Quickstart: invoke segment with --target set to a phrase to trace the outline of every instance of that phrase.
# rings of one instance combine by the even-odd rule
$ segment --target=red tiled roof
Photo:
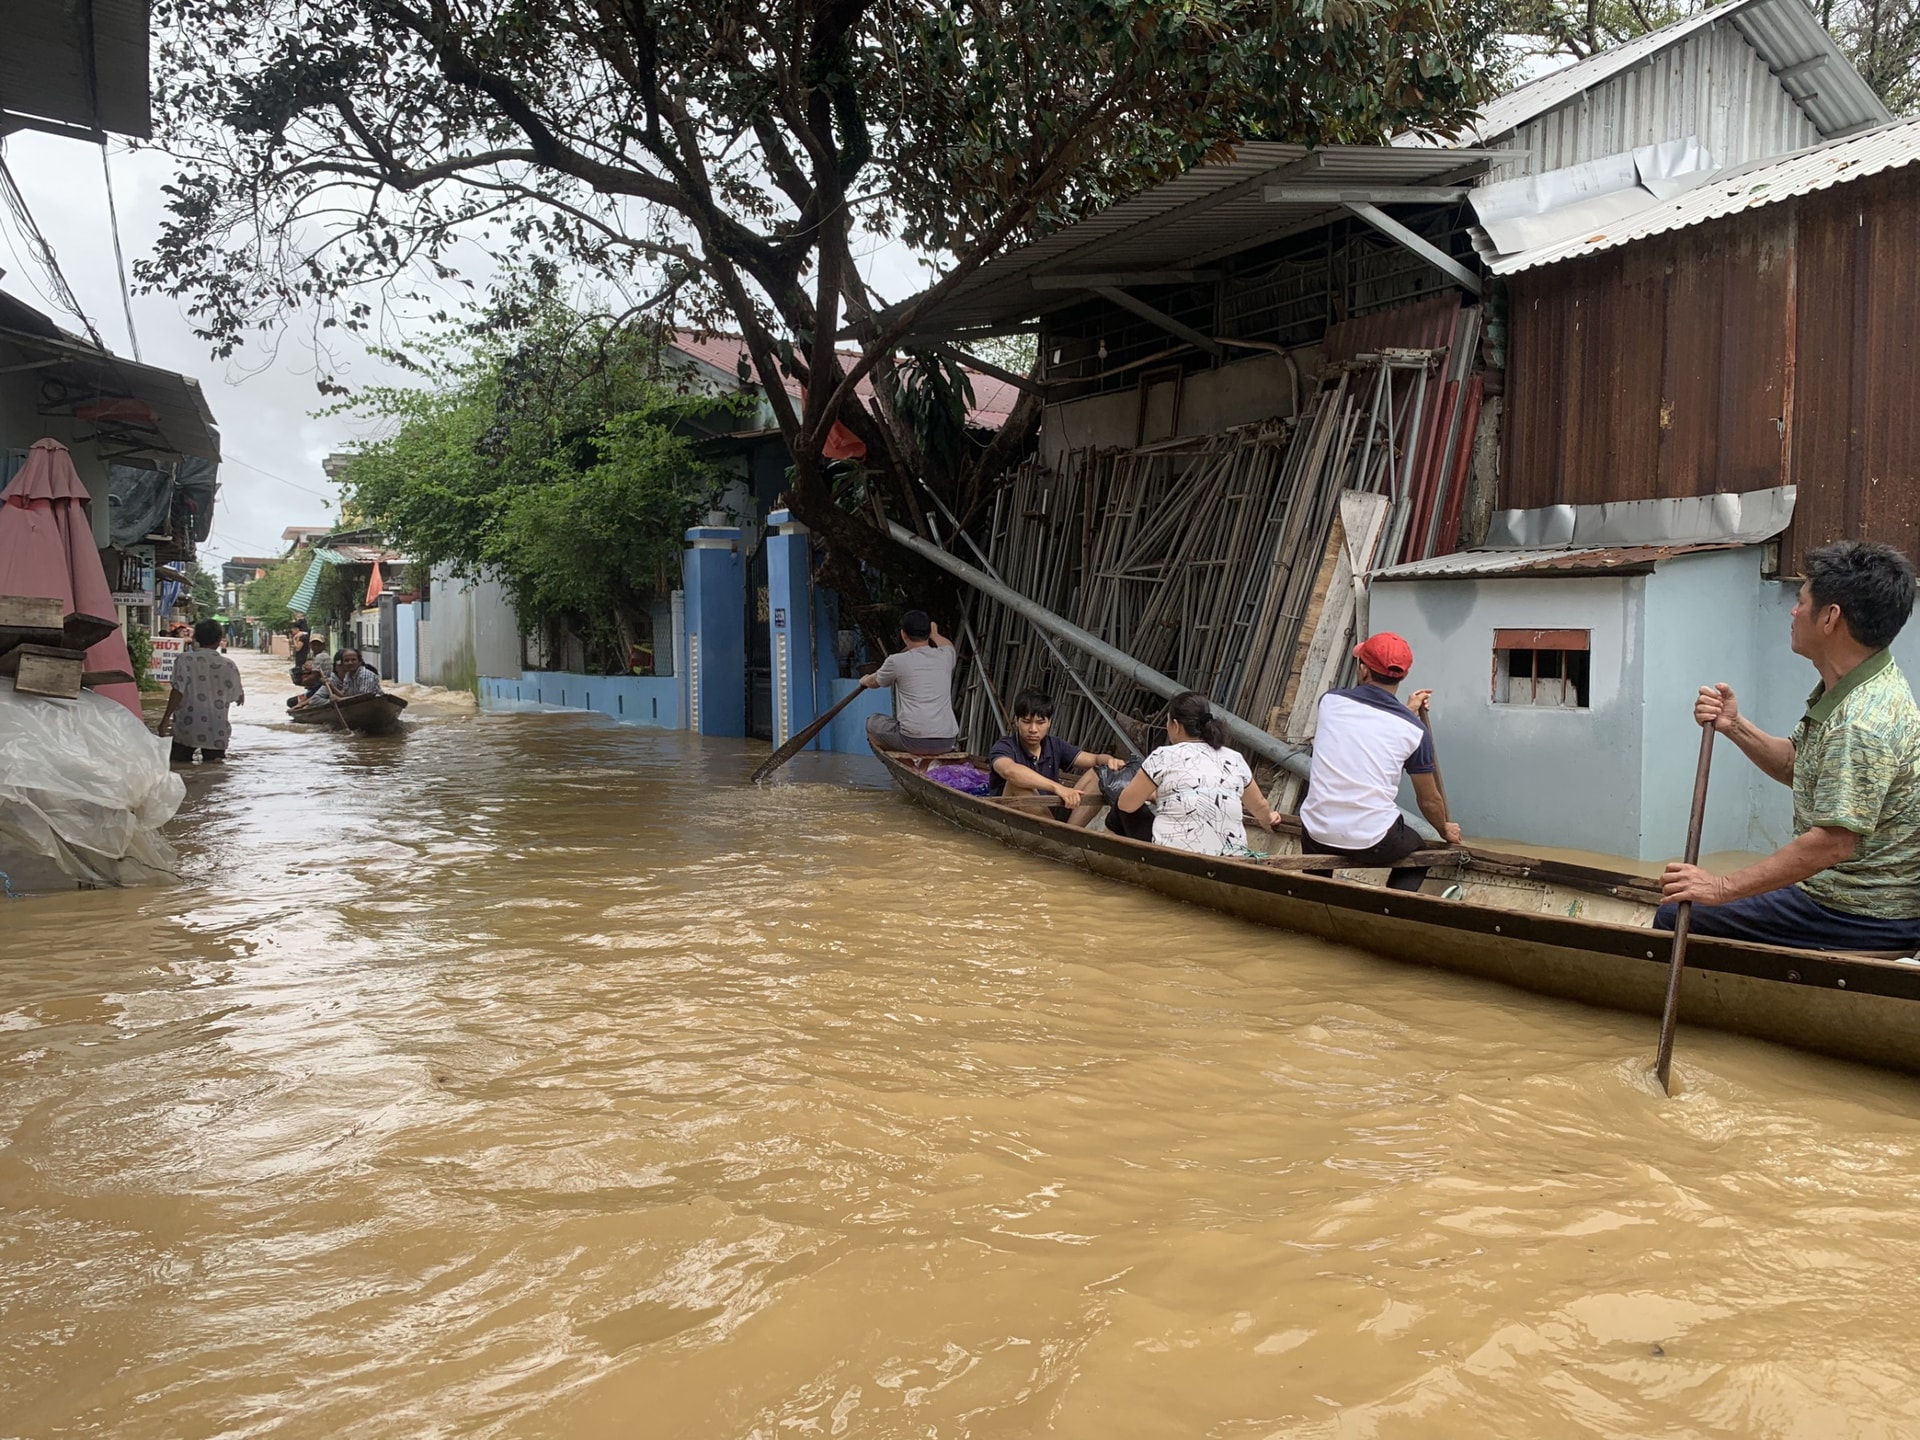
[[[671,347],[717,370],[729,378],[737,378],[744,357],[749,375],[755,374],[743,338],[727,335],[700,335],[691,331],[674,331]],[[1009,417],[1019,396],[1016,387],[976,371],[967,370],[975,399],[968,416],[972,424],[984,429],[998,429]],[[855,390],[862,402],[872,402],[873,392],[870,380],[862,378]],[[861,359],[858,351],[839,350],[842,365],[849,369]],[[802,392],[798,380],[783,376],[783,386],[797,400]]]

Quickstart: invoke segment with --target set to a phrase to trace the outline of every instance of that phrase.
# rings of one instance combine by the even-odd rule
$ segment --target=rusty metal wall
[[[1782,572],[1796,573],[1806,547],[1850,536],[1920,548],[1920,174],[1900,170],[1593,256],[1525,272],[1512,278],[1507,419],[1500,504],[1507,508],[1743,491],[1783,484],[1799,486],[1796,517],[1781,550]]]

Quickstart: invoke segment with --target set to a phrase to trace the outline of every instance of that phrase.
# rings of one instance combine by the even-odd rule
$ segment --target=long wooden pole
[[[1655,1072],[1664,1092],[1671,1095],[1670,1072],[1686,947],[1689,938],[1692,907],[1690,900],[1678,904],[1670,956],[1670,970],[1656,1060]],[[1689,867],[1698,864],[1715,730],[1710,722],[1704,725],[1694,787],[1684,861]]]
[[[856,686],[853,690],[776,750],[753,773],[750,780],[754,783],[760,783],[802,750],[844,709],[863,692],[864,687]]]

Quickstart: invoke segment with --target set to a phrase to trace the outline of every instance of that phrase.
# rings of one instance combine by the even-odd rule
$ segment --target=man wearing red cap
[[[1450,819],[1438,779],[1433,740],[1424,719],[1430,691],[1415,692],[1411,709],[1396,694],[1412,663],[1411,646],[1398,634],[1382,631],[1357,645],[1352,653],[1359,667],[1358,684],[1329,692],[1320,700],[1308,792],[1299,810],[1306,851],[1340,856],[1346,868],[1391,868],[1388,886],[1400,890],[1417,891],[1427,872],[1421,867],[1392,867],[1425,843],[1400,814],[1397,797],[1400,774],[1409,775],[1420,810],[1448,844],[1460,844],[1461,830]]]

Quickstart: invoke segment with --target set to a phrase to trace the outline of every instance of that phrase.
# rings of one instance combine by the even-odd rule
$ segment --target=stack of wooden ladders
[[[1373,324],[1372,344],[1327,365],[1297,419],[1266,422],[1124,450],[1071,449],[1052,467],[1029,460],[997,492],[985,544],[993,566],[1014,590],[1085,627],[1138,661],[1191,684],[1236,714],[1295,744],[1311,742],[1319,697],[1350,676],[1353,638],[1368,631],[1366,576],[1393,563],[1452,552],[1456,542],[1479,406],[1479,310],[1449,302],[1419,326]],[[1092,704],[1063,682],[1057,663],[1022,615],[993,601],[977,600],[968,637],[979,679],[962,694],[962,730],[979,749],[1004,730],[1003,703],[1029,684],[1051,691],[1056,704],[1055,732],[1100,745],[1105,728]],[[1091,660],[1082,673],[1107,705],[1124,713],[1150,715],[1160,704]],[[1394,328],[1443,342],[1403,348],[1380,343]],[[1297,784],[1278,796],[1284,809],[1297,799]]]
[[[118,628],[116,621],[76,613],[67,616],[59,599],[0,595],[0,677],[12,677],[16,693],[55,698],[77,699],[82,688],[100,684],[129,683],[135,678],[125,672],[89,672],[84,669],[87,650]]]

